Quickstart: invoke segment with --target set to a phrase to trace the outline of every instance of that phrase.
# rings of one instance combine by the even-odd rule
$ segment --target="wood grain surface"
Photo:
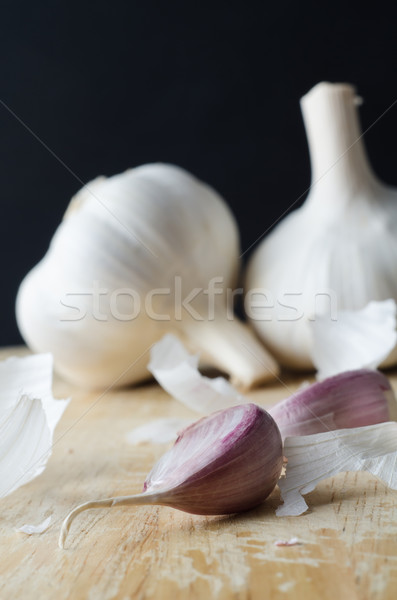
[[[311,510],[301,517],[277,518],[273,512],[280,498],[277,490],[260,508],[235,517],[211,517],[193,516],[165,507],[124,507],[84,512],[74,521],[63,552],[56,546],[61,522],[71,508],[85,500],[139,492],[148,470],[167,447],[156,445],[130,446],[125,437],[134,427],[158,416],[194,416],[154,384],[132,389],[102,393],[85,393],[56,378],[54,384],[55,397],[73,397],[55,433],[53,453],[44,474],[1,501],[0,526],[0,598],[76,600],[151,599],[160,600],[199,599],[240,600],[395,599],[397,595],[397,493],[387,490],[381,482],[366,473],[348,473],[326,480],[306,497]],[[258,404],[268,406],[285,397],[302,383],[299,379],[283,378],[284,382],[249,393],[249,397]],[[50,528],[44,534],[28,536],[14,530],[24,524],[37,524],[49,516],[53,517]],[[297,536],[301,543],[291,547],[276,547],[275,540]],[[0,357],[27,352],[20,349],[3,349]],[[397,376],[391,376],[392,384],[397,387]]]

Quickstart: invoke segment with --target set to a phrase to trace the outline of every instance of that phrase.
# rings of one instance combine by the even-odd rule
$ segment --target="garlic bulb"
[[[283,456],[281,436],[276,423],[266,411],[253,404],[244,404],[216,412],[199,420],[181,432],[173,447],[160,458],[147,477],[141,494],[117,497],[88,502],[77,507],[66,517],[61,530],[59,544],[62,549],[71,524],[76,516],[86,509],[148,504],[169,506],[189,513],[205,515],[220,515],[246,511],[257,506],[267,498],[278,482],[283,464]]]
[[[253,255],[247,270],[246,288],[252,295],[252,304],[247,311],[257,332],[281,363],[294,368],[311,368],[313,364],[311,356],[312,337],[309,322],[317,315],[326,315],[336,320],[338,309],[359,310],[369,302],[397,298],[397,191],[381,183],[373,173],[368,163],[360,131],[357,110],[358,99],[352,86],[345,84],[320,83],[301,99],[301,105],[309,146],[312,170],[311,190],[303,206],[286,217],[263,242]],[[389,363],[396,363],[397,354],[388,358]]]
[[[194,349],[200,349],[207,362],[231,374],[236,383],[247,387],[273,376],[278,368],[248,327],[234,317],[230,308],[230,295],[238,273],[239,240],[234,218],[221,197],[213,190],[178,167],[152,163],[106,179],[101,176],[83,188],[73,199],[45,257],[27,276],[21,285],[17,300],[17,319],[20,330],[28,345],[35,351],[52,351],[55,367],[62,376],[83,387],[96,388],[134,383],[150,376],[146,368],[151,345],[172,329]]]

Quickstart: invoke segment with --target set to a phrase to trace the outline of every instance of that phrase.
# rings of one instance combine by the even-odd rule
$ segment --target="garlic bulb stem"
[[[272,379],[279,374],[279,366],[259,341],[250,326],[242,322],[235,316],[228,319],[226,313],[216,314],[213,321],[198,321],[191,319],[186,319],[181,325],[182,334],[185,338],[185,342],[194,350],[200,351],[204,360],[207,359],[210,363],[231,376],[231,383],[242,391],[246,390],[259,384]]]
[[[90,501],[79,505],[68,514],[62,525],[59,538],[58,544],[61,549],[64,549],[64,544],[72,523],[79,514],[87,510],[99,508],[105,508],[115,506],[123,506],[156,504],[157,500],[160,498],[158,494],[153,494],[144,493],[136,495],[113,497],[100,500]]]
[[[377,182],[368,162],[363,141],[358,117],[356,92],[353,86],[346,84],[331,84],[323,81],[317,85],[301,99],[301,108],[308,140],[310,154],[312,175],[312,186],[320,187],[322,198],[325,189],[328,196],[332,196],[333,203],[338,197],[345,198],[350,198],[352,193]],[[316,194],[310,198],[318,198]]]

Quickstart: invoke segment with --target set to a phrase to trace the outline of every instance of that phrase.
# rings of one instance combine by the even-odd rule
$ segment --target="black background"
[[[310,167],[298,99],[320,80],[352,82],[366,101],[360,110],[363,129],[369,128],[397,98],[396,45],[397,3],[331,2],[226,2],[118,1],[76,2],[70,1],[2,2],[0,20],[0,163],[2,287],[0,295],[1,345],[21,342],[14,319],[14,303],[18,284],[29,269],[42,257],[69,200],[80,186],[99,174],[110,175],[145,162],[164,161],[179,164],[215,187],[229,202],[239,222],[244,251],[294,202],[300,205],[310,181]],[[397,103],[365,135],[368,152],[376,172],[386,182],[397,185]]]

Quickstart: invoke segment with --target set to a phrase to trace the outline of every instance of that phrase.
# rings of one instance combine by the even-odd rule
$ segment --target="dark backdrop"
[[[78,2],[12,0],[2,3],[0,11],[0,163],[2,284],[0,298],[1,332],[0,345],[20,342],[14,318],[14,301],[19,282],[43,254],[72,194],[85,182],[100,174],[110,175],[148,161],[165,161],[179,164],[214,186],[227,199],[240,223],[243,250],[247,248],[307,189],[311,175],[298,99],[320,80],[353,82],[365,101],[360,113],[365,130],[397,99],[396,56],[397,7],[395,2],[364,4],[360,2],[302,2],[286,0],[275,3],[242,1],[182,2],[145,0]],[[397,185],[397,152],[394,139],[397,131],[397,103],[365,136],[369,155],[378,174],[386,181]]]

